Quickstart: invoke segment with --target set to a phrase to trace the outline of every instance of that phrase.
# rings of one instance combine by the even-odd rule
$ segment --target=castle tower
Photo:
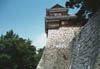
[[[42,57],[37,68],[38,69],[68,69],[69,65],[70,49],[70,43],[75,36],[76,36],[80,29],[82,25],[81,25],[78,23],[76,23],[77,16],[75,15],[69,15],[68,12],[68,8],[66,8],[58,4],[57,4],[51,8],[47,9],[46,10],[45,25],[45,30],[48,37],[47,38],[45,49]]]
[[[48,30],[53,29],[59,29],[61,27],[70,27],[74,26],[78,27],[82,25],[80,25],[75,23],[75,21],[77,17],[74,15],[69,15],[68,12],[68,8],[66,8],[58,4],[57,4],[51,8],[48,9],[47,7],[46,12],[45,25],[45,30],[48,35]],[[73,22],[74,22],[74,23],[73,24]]]

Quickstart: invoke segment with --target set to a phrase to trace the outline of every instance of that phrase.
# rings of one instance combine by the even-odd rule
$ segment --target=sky
[[[44,18],[46,14],[46,8],[50,8],[56,4],[57,3],[63,6],[65,6],[65,2],[68,0],[0,0],[0,35],[3,34],[4,34],[8,31],[12,29],[17,34],[21,37],[23,37],[23,38],[32,40],[32,44],[36,46],[38,48],[43,48],[41,47],[45,46],[46,42],[45,25],[45,20]],[[77,10],[80,10],[78,9],[70,9],[69,12],[71,14],[73,14],[77,12]]]

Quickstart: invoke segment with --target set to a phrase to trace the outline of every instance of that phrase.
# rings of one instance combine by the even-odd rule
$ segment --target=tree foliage
[[[0,69],[14,69],[14,65],[11,60],[11,57],[6,54],[1,54],[0,57]]]
[[[41,56],[37,56],[38,54],[37,55],[35,46],[33,46],[30,40],[27,40],[22,38],[15,34],[14,34],[13,30],[10,31],[5,34],[7,35],[2,35],[0,38],[0,69],[35,69],[38,63],[40,58],[41,58]]]
[[[66,2],[66,7],[74,8],[75,7],[80,8],[80,9],[76,15],[78,16],[78,21],[84,23],[87,21],[89,17],[90,17],[99,9],[100,5],[100,0],[70,0]]]

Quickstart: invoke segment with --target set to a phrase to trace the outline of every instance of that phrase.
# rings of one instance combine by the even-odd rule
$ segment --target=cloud
[[[46,44],[46,38],[47,40],[46,35],[45,33],[40,35],[33,41],[33,45],[37,46],[35,47],[38,48],[43,48]]]

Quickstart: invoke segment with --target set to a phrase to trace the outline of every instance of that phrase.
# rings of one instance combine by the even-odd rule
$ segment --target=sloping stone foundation
[[[93,17],[92,16],[86,25],[85,25],[77,37],[74,38],[72,42],[71,53],[70,68],[68,69],[100,69],[100,9]]]
[[[78,27],[62,27],[58,29],[48,30],[48,38],[47,42],[43,55],[37,68],[38,69],[68,69],[70,58],[69,59],[70,53],[70,43],[72,40],[77,34],[80,30],[82,28]]]

